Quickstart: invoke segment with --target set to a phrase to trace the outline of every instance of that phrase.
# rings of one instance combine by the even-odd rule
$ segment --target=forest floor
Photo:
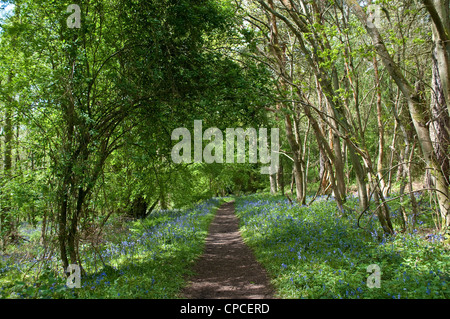
[[[182,298],[191,299],[253,299],[274,298],[274,290],[269,281],[266,271],[256,260],[252,251],[244,242],[240,234],[238,218],[235,214],[234,202],[229,202],[222,205],[218,210],[214,219],[211,223],[206,241],[204,253],[197,261],[194,267],[195,275],[189,279],[189,284],[182,292]]]

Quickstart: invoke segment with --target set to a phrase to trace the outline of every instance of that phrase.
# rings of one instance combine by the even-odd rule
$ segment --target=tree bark
[[[276,194],[277,192],[277,191],[276,174],[271,174],[273,175],[269,175],[270,185],[270,190],[271,194]]]
[[[385,180],[383,177],[383,171],[384,149],[385,145],[384,130],[384,126],[382,118],[382,100],[380,82],[379,74],[377,57],[374,55],[373,60],[374,71],[375,77],[376,93],[377,99],[376,103],[377,107],[377,119],[379,138],[378,152],[377,165],[377,175],[378,181],[383,192],[383,194],[386,194],[386,185]]]
[[[422,1],[430,15],[433,23],[433,29],[434,53],[436,60],[436,65],[441,83],[443,96],[446,101],[446,105],[450,105],[450,16],[450,7],[449,9],[450,1],[448,0],[422,0]],[[447,115],[450,115],[450,107],[447,111]]]
[[[439,70],[438,53],[436,48],[432,55],[432,59],[433,63],[432,68],[432,88],[433,88],[431,96],[431,116],[430,133],[437,159],[443,174],[448,177],[450,173],[449,153],[448,153],[450,145],[450,119],[448,115],[448,105],[445,98],[445,93],[444,82],[441,77],[441,73]]]
[[[277,181],[277,186],[283,196],[285,195],[285,193],[284,170],[283,161],[280,157],[279,168],[277,174],[276,183]]]
[[[305,193],[303,189],[302,169],[301,160],[299,157],[299,153],[300,147],[295,138],[291,117],[288,113],[283,117],[285,117],[286,134],[290,148],[293,154],[294,166],[293,174],[295,179],[296,195],[297,202],[301,204],[305,204]],[[288,87],[283,79],[287,77],[286,66],[285,46],[281,47],[278,38],[278,30],[276,16],[272,14],[270,20],[271,31],[270,38],[270,50],[277,62],[279,71],[282,76],[280,80],[280,86],[283,88]],[[269,6],[273,9],[274,7],[273,0],[268,0]],[[278,111],[285,106],[279,103],[277,106]]]
[[[286,131],[288,142],[293,153],[294,165],[294,170],[293,170],[295,181],[296,192],[296,196],[297,202],[301,204],[305,204],[305,195],[303,187],[303,179],[302,166],[300,162],[299,155],[299,146],[295,139],[293,132],[292,124],[290,116],[286,115],[285,119],[286,127]]]
[[[13,105],[14,100],[9,97],[5,104],[5,122],[4,131],[5,136],[4,161],[4,177],[7,182],[11,181],[12,175],[12,152],[14,135],[13,132]],[[0,208],[0,219],[2,246],[3,251],[6,247],[11,235],[13,227],[12,223],[13,223],[11,216],[11,199],[8,191],[5,195],[5,199],[3,204]],[[8,83],[12,82],[12,73],[10,72],[8,76]]]
[[[402,92],[407,102],[408,106],[422,151],[423,156],[427,164],[436,178],[436,193],[438,200],[442,219],[446,227],[450,227],[450,209],[449,186],[448,180],[441,170],[433,145],[430,135],[429,124],[429,111],[426,107],[426,103],[422,98],[420,94],[406,79],[403,75],[399,66],[395,63],[387,49],[379,32],[375,26],[367,24],[367,16],[356,0],[345,0],[359,19],[365,26],[368,33],[372,39],[376,51],[381,58],[386,69],[399,88]]]

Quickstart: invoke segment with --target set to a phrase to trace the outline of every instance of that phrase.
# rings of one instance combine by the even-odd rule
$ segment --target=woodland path
[[[194,271],[196,275],[190,278],[190,282],[186,288],[182,291],[182,298],[191,299],[269,299],[273,298],[274,291],[270,283],[265,270],[256,260],[253,253],[248,246],[244,243],[239,231],[238,219],[234,212],[234,202],[229,202],[224,204],[219,208],[213,221],[211,222],[203,255],[197,261],[194,267]]]

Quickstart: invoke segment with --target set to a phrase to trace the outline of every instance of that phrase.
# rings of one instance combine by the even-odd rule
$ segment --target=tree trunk
[[[273,175],[269,175],[270,183],[270,190],[271,194],[276,194],[277,192],[277,191],[276,174],[271,174]]]
[[[293,128],[291,117],[288,113],[285,116],[286,134],[290,148],[293,154],[294,166],[293,174],[295,179],[296,195],[297,202],[301,204],[305,204],[305,196],[303,188],[302,169],[301,160],[299,157],[299,153],[300,147],[295,138]],[[277,23],[275,15],[271,15],[270,26],[271,24],[270,45],[271,52],[277,61],[279,72],[285,77],[287,76],[286,69],[286,64],[285,47],[281,47],[278,40],[278,32]],[[284,88],[287,86],[283,78],[280,81],[280,86]],[[273,0],[268,0],[269,6],[274,7]],[[277,109],[285,106],[281,104],[278,104]]]
[[[353,147],[349,146],[348,149],[350,159],[353,165],[353,168],[355,172],[358,190],[359,206],[361,210],[365,210],[369,206],[369,202],[368,198],[366,178],[367,174],[363,166],[360,162],[359,156],[356,153]]]
[[[288,114],[285,118],[286,126],[286,131],[288,142],[293,153],[294,165],[294,170],[293,170],[295,181],[296,192],[296,196],[297,202],[301,204],[305,204],[305,194],[303,188],[303,179],[302,166],[300,162],[299,153],[299,146],[297,142],[293,133],[291,118]]]
[[[389,166],[388,178],[387,176],[388,182],[387,186],[385,189],[383,193],[383,197],[387,197],[391,191],[392,187],[393,173],[393,164],[395,152],[395,147],[397,140],[397,127],[398,125],[396,121],[395,122],[393,132],[392,142],[390,146],[390,152],[389,163],[388,168]]]
[[[443,81],[441,80],[441,76],[439,70],[438,53],[436,49],[435,49],[432,56],[433,57],[432,80],[431,109],[431,115],[430,134],[439,165],[444,176],[448,177],[450,173],[449,153],[448,155],[450,144],[450,134],[449,130],[450,126],[450,119],[448,115],[448,106],[445,99],[445,90]]]
[[[406,79],[403,75],[399,66],[395,63],[387,49],[376,27],[367,25],[367,16],[356,0],[345,0],[352,9],[355,14],[366,27],[367,32],[371,37],[377,52],[381,58],[386,69],[399,88],[402,92],[407,102],[408,106],[422,151],[423,156],[432,173],[436,178],[436,194],[438,199],[441,217],[446,228],[450,227],[450,208],[449,185],[448,180],[441,170],[433,145],[430,135],[429,124],[429,111],[426,107],[426,102],[421,98],[421,94]]]
[[[78,255],[78,240],[77,235],[78,231],[77,230],[78,224],[81,214],[86,194],[85,190],[80,187],[78,191],[78,195],[75,210],[72,216],[70,223],[67,239],[67,248],[70,258],[72,264],[78,263],[79,258]]]
[[[5,136],[4,163],[4,177],[7,182],[11,181],[12,175],[12,156],[13,136],[14,138],[13,129],[13,108],[12,106],[13,100],[11,97],[5,104],[5,121],[4,132]],[[5,249],[12,233],[13,223],[11,216],[11,204],[10,191],[6,191],[8,192],[4,195],[5,198],[2,207],[0,207],[0,214],[1,212],[0,220],[2,245],[2,249]],[[9,73],[8,82],[11,82],[13,74]]]
[[[60,257],[65,270],[69,266],[69,262],[67,254],[66,245],[67,241],[66,228],[67,223],[68,203],[69,199],[68,192],[68,186],[67,175],[59,191],[58,201],[60,206],[59,208],[58,221],[58,240],[60,253]]]
[[[414,194],[413,192],[412,177],[412,160],[415,148],[415,143],[413,143],[413,147],[412,147],[409,159],[409,161],[407,169],[407,175],[409,186],[410,197],[412,214],[411,229],[414,229],[416,221],[419,211],[418,205]]]
[[[343,157],[340,138],[337,134],[338,133],[333,131],[333,128],[329,127],[329,141],[330,148],[333,152],[332,160],[334,168],[334,176],[333,178],[335,186],[333,186],[333,192],[335,197],[340,203],[344,203],[346,200],[346,190],[345,175],[344,171],[345,167]],[[331,122],[335,129],[339,129],[339,124],[335,117],[337,113],[336,108],[333,102],[329,100],[329,94],[334,90],[327,86],[327,88],[323,88],[321,84],[322,79],[316,75],[316,88],[321,96],[323,90],[325,90],[325,96],[327,96],[325,100],[325,104],[328,105],[328,111],[332,117]],[[311,124],[311,119],[312,118],[308,117],[310,122]],[[328,81],[324,82],[330,85]],[[317,129],[315,131],[317,134]]]
[[[378,67],[377,57],[375,55],[373,58],[373,63],[375,76],[375,80],[377,100],[376,102],[377,108],[377,119],[379,138],[378,152],[377,165],[377,175],[378,181],[383,192],[384,195],[386,191],[386,185],[385,180],[383,177],[384,146],[385,142],[384,133],[384,125],[382,119],[382,100],[380,82]]]
[[[43,216],[41,230],[40,244],[44,247],[44,250],[46,250],[47,242],[46,238],[47,226],[47,209],[45,209],[43,213]]]
[[[280,159],[278,172],[277,173],[277,179],[276,177],[277,186],[283,196],[285,195],[285,191],[284,189],[285,185],[284,180],[284,170],[283,161],[284,160]]]
[[[57,192],[57,201],[59,206],[58,223],[58,239],[60,251],[60,256],[65,271],[70,263],[69,263],[67,247],[68,241],[68,233],[67,222],[72,208],[70,204],[70,195],[73,190],[74,182],[74,175],[73,168],[77,158],[77,154],[73,150],[73,142],[76,118],[75,108],[71,89],[69,86],[68,91],[68,98],[62,105],[65,124],[65,131],[62,138],[61,153],[62,155],[58,174],[61,176],[62,182]]]
[[[433,23],[432,32],[433,30],[434,52],[437,71],[436,76],[440,77],[442,94],[446,105],[450,105],[450,7],[450,0],[422,0],[431,17]],[[450,115],[450,107],[447,110],[447,115]]]
[[[306,134],[304,139],[302,163],[306,165],[303,170],[303,187],[305,194],[305,200],[306,198],[307,190],[308,176],[310,161],[310,147],[308,142],[309,138],[309,133],[311,124],[309,120],[308,121],[308,126]]]

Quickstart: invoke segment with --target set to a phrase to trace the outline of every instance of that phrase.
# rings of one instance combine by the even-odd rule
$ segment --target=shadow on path
[[[238,219],[234,212],[234,202],[229,202],[221,206],[218,210],[215,217],[210,226],[206,242],[204,253],[197,262],[194,267],[194,271],[197,275],[190,278],[190,283],[186,288],[182,290],[182,298],[191,299],[253,299],[274,298],[273,293],[273,289],[268,279],[266,272],[256,260],[251,250],[244,243],[239,231],[238,223]]]

